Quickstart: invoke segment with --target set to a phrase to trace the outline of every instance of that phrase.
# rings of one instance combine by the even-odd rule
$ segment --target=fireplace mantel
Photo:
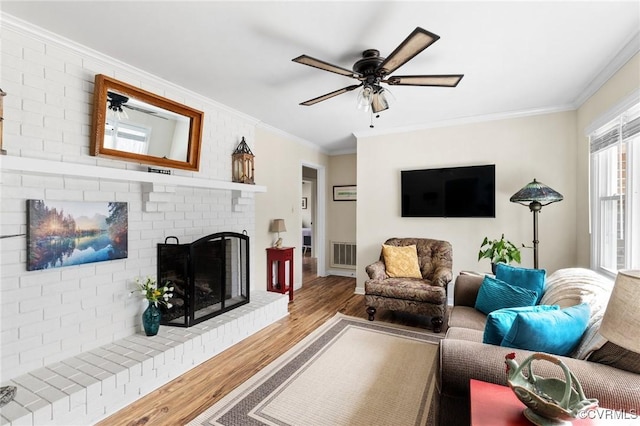
[[[229,190],[247,192],[266,192],[267,187],[259,185],[251,185],[232,182],[183,176],[158,174],[140,171],[99,166],[88,164],[72,163],[6,155],[2,155],[0,159],[0,170],[10,170],[35,174],[44,174],[106,179],[122,181],[129,181],[174,186],[182,186],[200,188]]]

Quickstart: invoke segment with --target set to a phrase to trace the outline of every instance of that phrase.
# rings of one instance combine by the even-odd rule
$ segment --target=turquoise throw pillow
[[[520,287],[511,285],[498,279],[487,276],[485,276],[479,290],[475,305],[475,309],[487,314],[499,309],[534,305],[538,296],[536,292]]]
[[[559,310],[559,305],[536,305],[534,306],[526,306],[522,307],[498,309],[490,313],[487,318],[484,330],[483,343],[495,345],[500,345],[503,339],[512,326],[513,323],[518,313],[525,312],[536,312],[554,310]]]
[[[531,269],[511,266],[504,263],[498,263],[496,266],[496,278],[513,285],[519,286],[536,292],[538,295],[536,302],[538,304],[543,295],[546,281],[546,270],[542,269]]]
[[[511,328],[502,341],[501,346],[510,347],[559,355],[569,355],[579,342],[587,327],[590,315],[590,304],[584,303],[563,309],[554,311],[528,312],[518,313]]]

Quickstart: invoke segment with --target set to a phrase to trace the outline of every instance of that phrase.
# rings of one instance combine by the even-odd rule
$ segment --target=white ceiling
[[[620,56],[628,57],[639,50],[640,1],[537,1],[467,2],[317,1],[197,1],[189,2],[149,1],[15,2],[3,0],[1,10],[215,100],[285,132],[315,144],[330,153],[355,151],[355,133],[364,134],[430,126],[435,123],[472,117],[577,107],[604,74],[621,65]],[[457,88],[413,87],[390,87],[396,101],[374,121],[375,129],[369,130],[371,115],[356,109],[356,90],[312,106],[302,106],[298,103],[358,82],[352,79],[292,62],[292,58],[305,54],[350,69],[365,49],[376,48],[386,57],[417,25],[442,37],[438,41],[397,71],[397,75],[428,74],[466,74]]]

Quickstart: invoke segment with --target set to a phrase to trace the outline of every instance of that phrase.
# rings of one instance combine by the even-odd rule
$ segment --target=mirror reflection
[[[94,124],[92,144],[92,154],[149,164],[194,170],[198,170],[201,133],[202,113],[185,106],[102,75],[96,76],[94,112]]]
[[[106,118],[104,140],[104,147],[121,151],[182,161],[187,161],[190,122],[189,118],[139,101],[113,91],[107,91]]]

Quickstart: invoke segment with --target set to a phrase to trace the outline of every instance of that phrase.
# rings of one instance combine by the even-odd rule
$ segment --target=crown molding
[[[575,110],[574,105],[566,105],[543,108],[531,109],[498,113],[464,117],[454,119],[403,127],[398,127],[390,129],[382,129],[366,130],[352,134],[357,138],[364,138],[382,135],[405,133],[431,129],[481,123],[485,122],[520,118]]]
[[[573,103],[576,110],[580,107],[594,94],[617,72],[635,55],[640,51],[640,30],[632,35],[620,50],[610,58],[605,61],[606,65],[586,87],[582,90],[580,94]]]
[[[330,151],[329,155],[331,156],[346,155],[353,154],[357,154],[357,148],[345,148],[347,149],[336,150]]]
[[[3,29],[13,31],[24,36],[31,37],[48,44],[53,44],[59,47],[69,50],[73,53],[77,54],[80,58],[87,58],[112,67],[120,68],[126,72],[138,75],[142,79],[151,84],[161,85],[170,91],[176,91],[184,94],[200,102],[233,115],[248,122],[252,125],[256,125],[259,121],[258,119],[236,110],[191,90],[178,85],[148,72],[69,39],[11,15],[4,12],[0,11],[0,22]]]
[[[616,104],[612,106],[606,111],[599,116],[584,129],[584,135],[588,136],[592,133],[622,114],[628,109],[640,102],[640,88],[637,88],[621,99]]]

